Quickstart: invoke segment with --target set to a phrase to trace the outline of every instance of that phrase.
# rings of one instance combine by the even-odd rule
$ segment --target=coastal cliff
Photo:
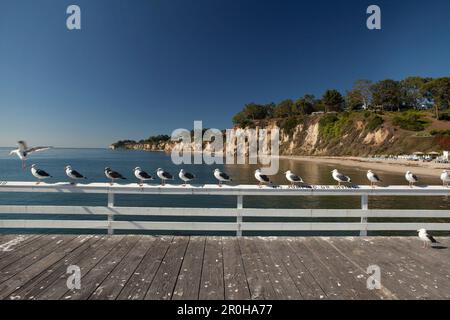
[[[386,154],[405,154],[420,151],[425,152],[447,150],[450,146],[450,122],[433,120],[423,117],[423,130],[408,130],[407,120],[401,121],[388,115],[381,116],[373,113],[354,112],[350,113],[329,113],[302,117],[288,123],[282,120],[276,120],[255,122],[247,127],[258,130],[263,128],[269,131],[276,127],[280,127],[280,155],[353,156],[362,156]],[[124,141],[111,145],[112,149],[120,148],[136,150],[171,152],[175,148],[181,147],[178,143],[170,140],[166,135],[163,139],[151,139],[138,142],[130,141]],[[225,151],[234,146],[234,142],[225,140]],[[203,143],[203,150],[211,149],[209,143]],[[193,142],[190,147],[194,148]]]

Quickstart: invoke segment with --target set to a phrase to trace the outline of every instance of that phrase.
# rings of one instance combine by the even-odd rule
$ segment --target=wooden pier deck
[[[213,237],[193,236],[189,237],[167,236],[47,235],[0,235],[0,299],[267,299],[450,299],[450,238],[439,238],[441,246],[435,249],[422,249],[419,239],[404,237],[369,237],[361,238],[339,237],[312,237],[308,238],[284,237]],[[366,272],[369,265],[378,265],[381,271],[381,289],[368,290],[366,284],[369,276]],[[66,283],[68,278],[67,269],[68,265],[77,265],[81,270],[81,289],[69,290]]]

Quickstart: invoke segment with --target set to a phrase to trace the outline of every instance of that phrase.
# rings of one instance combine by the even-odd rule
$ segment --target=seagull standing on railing
[[[125,180],[126,178],[119,173],[110,169],[109,167],[106,167],[104,172],[105,172],[106,177],[111,180],[110,185],[113,185],[114,181],[118,179],[120,179]]]
[[[441,174],[440,178],[442,181],[443,182],[443,186],[444,186],[448,187],[450,182],[450,175],[448,171],[447,170],[443,170],[442,174]]]
[[[290,188],[294,188],[296,183],[303,183],[303,179],[299,176],[295,174],[289,170],[285,172],[286,179],[291,183]]]
[[[337,169],[335,169],[332,171],[332,175],[333,179],[337,181],[338,183],[338,185],[339,187],[341,183],[346,182],[350,183],[351,181],[350,177],[346,176],[345,175],[340,173]]]
[[[9,155],[17,155],[22,162],[22,169],[25,170],[26,168],[26,161],[29,154],[36,152],[47,150],[53,147],[46,146],[29,148],[26,143],[27,142],[20,140],[22,141],[18,141],[18,144],[19,148],[14,150],[10,151]]]
[[[139,181],[139,185],[142,187],[145,181],[154,180],[154,178],[146,172],[141,169],[140,167],[136,167],[134,170],[134,174],[135,176]]]
[[[194,175],[191,173],[187,172],[183,169],[181,169],[179,173],[179,177],[184,183],[183,182],[183,187],[185,187],[187,183],[195,179],[195,175]]]
[[[262,188],[262,185],[263,183],[267,183],[272,184],[269,177],[266,175],[262,174],[261,169],[257,169],[254,174],[255,178],[259,181],[259,188]]]
[[[375,184],[382,181],[381,180],[378,175],[371,170],[368,170],[367,175],[368,180],[370,181],[371,187],[374,187],[374,183]]]
[[[426,248],[429,243],[431,247],[431,244],[439,243],[433,236],[428,233],[426,229],[422,228],[422,229],[417,230],[419,238],[422,240],[423,244],[423,248]]]
[[[405,179],[409,182],[409,186],[412,188],[414,184],[415,182],[416,184],[419,180],[417,176],[410,171],[407,171],[405,175]]]
[[[46,178],[51,178],[52,176],[43,170],[39,169],[34,163],[31,167],[31,171],[32,175],[38,179],[37,183],[35,184],[40,184],[41,180],[48,179]]]
[[[232,180],[229,175],[225,173],[220,171],[219,169],[215,169],[214,172],[214,176],[219,182],[219,187],[222,187],[222,183],[224,182],[228,182],[232,181]]]
[[[157,171],[157,175],[161,180],[161,185],[164,186],[166,180],[172,180],[174,179],[172,175],[168,172],[163,170],[164,169],[158,168]]]
[[[67,176],[71,179],[71,184],[75,184],[75,182],[76,180],[87,179],[86,177],[81,174],[77,171],[73,169],[70,165],[69,165],[65,167],[65,172]]]

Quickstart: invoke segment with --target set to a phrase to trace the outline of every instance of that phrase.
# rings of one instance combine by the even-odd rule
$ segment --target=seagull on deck
[[[31,171],[32,175],[38,179],[37,183],[35,184],[40,184],[41,180],[48,179],[46,178],[51,178],[52,176],[43,170],[39,169],[34,163],[31,167]]]
[[[303,179],[299,176],[295,174],[289,170],[285,172],[286,179],[291,183],[290,188],[292,188],[298,183],[303,183]]]
[[[371,186],[374,187],[374,183],[375,184],[382,181],[377,174],[372,171],[373,170],[368,170],[367,174],[367,178],[370,182]]]
[[[431,247],[431,244],[439,243],[433,236],[428,233],[426,229],[422,228],[422,229],[417,230],[418,234],[418,237],[422,240],[423,244],[423,248],[426,248],[429,243]]]
[[[262,184],[265,183],[272,184],[269,177],[266,175],[262,174],[261,169],[257,169],[254,174],[255,178],[259,181],[259,188],[262,188]]]
[[[224,182],[228,182],[232,181],[231,177],[227,174],[225,172],[221,172],[219,169],[215,169],[214,172],[214,176],[219,182],[219,187],[222,187],[222,183]]]
[[[26,143],[25,141],[21,140],[22,141],[18,141],[18,149],[17,149],[10,151],[9,155],[17,155],[22,162],[22,169],[26,170],[26,161],[29,154],[36,152],[47,150],[53,147],[45,146],[29,148]]]
[[[183,185],[185,187],[187,183],[195,179],[195,175],[194,175],[191,173],[187,172],[183,169],[181,169],[179,173],[179,178],[184,182]]]
[[[332,171],[332,175],[333,179],[337,181],[339,187],[342,182],[346,182],[350,183],[351,181],[350,177],[346,176],[345,175],[340,173],[337,169],[335,169]]]
[[[154,178],[146,172],[141,169],[140,167],[136,167],[134,170],[134,174],[135,176],[139,181],[139,185],[142,187],[145,181],[154,180]]]
[[[409,186],[412,188],[414,184],[415,182],[416,184],[419,180],[417,176],[410,171],[407,171],[405,175],[405,179],[409,182]]]
[[[174,179],[172,175],[168,172],[163,170],[164,169],[158,168],[157,171],[157,175],[161,180],[161,185],[164,186],[165,184],[165,180],[172,180]]]
[[[444,186],[448,187],[450,182],[450,175],[448,171],[447,170],[443,170],[442,174],[441,174],[440,178],[442,181],[443,182],[443,186]]]
[[[67,176],[71,179],[71,184],[75,184],[75,182],[76,180],[87,179],[86,177],[81,174],[77,171],[73,169],[70,165],[67,165],[65,168],[65,172]]]
[[[111,185],[113,185],[114,181],[120,179],[125,180],[126,178],[119,173],[115,171],[114,171],[108,167],[106,167],[104,172],[105,172],[106,177],[111,180],[110,186]]]

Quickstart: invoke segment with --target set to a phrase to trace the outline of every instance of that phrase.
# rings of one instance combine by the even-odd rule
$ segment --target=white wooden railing
[[[0,229],[20,228],[47,229],[100,229],[107,230],[109,234],[113,234],[114,230],[137,230],[198,232],[203,231],[223,231],[234,232],[240,237],[244,231],[273,231],[359,231],[360,235],[367,235],[367,231],[414,231],[420,228],[438,231],[450,231],[450,224],[445,222],[406,222],[392,221],[392,218],[434,218],[438,219],[450,218],[450,210],[391,210],[369,209],[369,196],[414,196],[418,197],[435,196],[450,196],[450,188],[439,186],[412,187],[402,186],[377,187],[363,186],[342,187],[332,186],[314,186],[291,189],[286,186],[260,188],[254,185],[224,186],[220,188],[216,185],[195,185],[183,187],[179,185],[148,185],[141,187],[136,184],[121,185],[117,184],[97,183],[73,185],[66,183],[47,184],[43,183],[38,185],[32,182],[0,182],[0,192],[13,193],[20,192],[31,193],[86,193],[107,194],[107,206],[39,206],[17,205],[0,205],[0,214],[42,214],[55,215],[55,219],[49,220],[0,219]],[[185,208],[153,207],[119,207],[114,205],[114,198],[116,194],[163,195],[174,195],[197,196],[207,195],[220,196],[237,196],[237,208]],[[358,196],[361,200],[361,209],[268,209],[244,208],[244,196],[288,196],[292,197],[303,196]],[[160,220],[164,217],[234,217],[233,222],[204,222],[174,221],[116,221],[117,216],[159,216]],[[107,220],[58,220],[58,216],[63,214],[80,215],[107,215]],[[357,222],[322,222],[320,218],[359,218]],[[293,222],[279,221],[283,218],[319,218],[316,222]],[[272,222],[262,222],[244,221],[249,217],[270,217]],[[383,218],[383,222],[369,222],[368,218]]]

